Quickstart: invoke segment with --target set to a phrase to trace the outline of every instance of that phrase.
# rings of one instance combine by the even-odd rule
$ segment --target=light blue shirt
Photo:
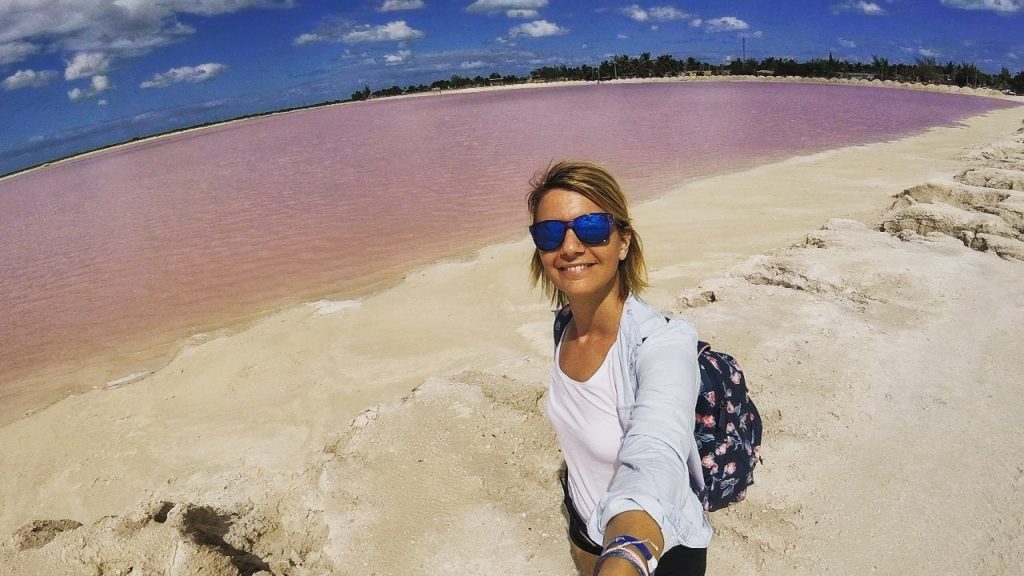
[[[703,487],[703,477],[694,433],[696,400],[701,385],[697,360],[697,332],[690,323],[680,319],[669,320],[638,298],[630,296],[624,305],[615,347],[621,357],[612,376],[617,394],[617,411],[624,435],[619,454],[620,463],[605,494],[588,520],[588,533],[603,535],[608,522],[619,513],[630,510],[644,510],[661,527],[666,551],[679,543],[691,548],[706,548],[710,543],[712,530],[699,499],[692,490],[688,478],[692,477],[698,486]]]

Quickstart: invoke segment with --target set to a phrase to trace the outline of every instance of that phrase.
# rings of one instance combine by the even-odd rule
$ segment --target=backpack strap
[[[554,345],[557,347],[564,332],[572,318],[572,312],[569,306],[567,305],[557,312],[553,327]]]

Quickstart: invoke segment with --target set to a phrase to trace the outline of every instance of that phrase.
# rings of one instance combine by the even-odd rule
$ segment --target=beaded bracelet
[[[643,557],[648,573],[654,572],[657,566],[657,559],[648,546],[648,544],[657,551],[657,548],[651,540],[641,540],[635,537],[628,535],[620,535],[609,542],[604,550],[615,549],[629,547],[635,548]]]
[[[619,557],[629,562],[640,576],[650,576],[646,564],[638,552],[631,550],[625,546],[606,549],[599,557],[595,565],[594,575],[599,574],[604,561],[612,557]]]
[[[654,556],[647,546],[649,542],[654,548],[653,543],[648,540],[641,540],[629,535],[622,535],[615,538],[607,544],[606,548],[616,547],[620,545],[629,545],[638,549],[646,560],[651,560]]]

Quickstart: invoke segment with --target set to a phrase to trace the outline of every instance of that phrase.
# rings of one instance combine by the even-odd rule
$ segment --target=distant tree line
[[[430,91],[543,81],[603,81],[626,78],[647,78],[692,75],[766,75],[817,78],[870,78],[900,82],[917,82],[993,89],[1007,93],[1024,94],[1024,69],[1014,75],[1004,66],[998,74],[985,73],[972,62],[939,62],[933,57],[918,58],[911,64],[890,62],[887,58],[873,56],[870,62],[850,61],[836,58],[830,53],[828,57],[799,62],[791,58],[735,59],[726,64],[710,64],[691,57],[681,60],[667,53],[653,58],[648,51],[637,57],[618,55],[595,66],[588,64],[577,66],[560,65],[537,68],[525,76],[491,74],[487,76],[464,77],[458,75],[426,85],[398,86],[373,91],[367,86],[351,95],[350,101]]]

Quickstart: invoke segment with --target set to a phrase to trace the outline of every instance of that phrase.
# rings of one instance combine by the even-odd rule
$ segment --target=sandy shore
[[[572,574],[557,487],[558,449],[541,409],[550,357],[550,316],[546,302],[526,286],[527,238],[487,248],[470,260],[437,264],[410,274],[397,286],[353,303],[318,302],[276,314],[239,333],[187,347],[173,362],[142,381],[72,397],[0,429],[0,565],[13,574],[468,574],[495,571],[544,575]],[[765,460],[747,502],[714,515],[710,573],[759,574],[892,573],[1009,574],[1024,564],[1024,446],[1017,439],[1024,409],[1017,349],[1024,315],[1024,108],[999,111],[903,140],[826,152],[690,183],[635,208],[639,228],[651,255],[653,305],[694,320],[703,337],[742,360],[765,420]]]

